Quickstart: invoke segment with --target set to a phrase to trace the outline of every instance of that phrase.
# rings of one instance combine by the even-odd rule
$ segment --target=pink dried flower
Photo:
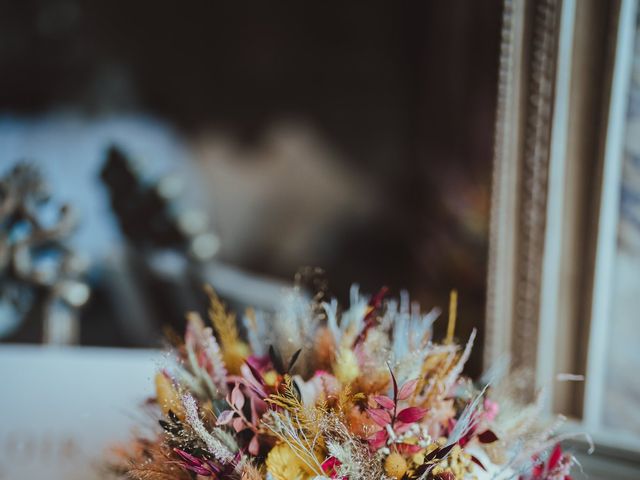
[[[498,403],[488,398],[485,398],[483,404],[484,413],[483,414],[482,419],[488,422],[492,422],[499,413],[499,407]]]

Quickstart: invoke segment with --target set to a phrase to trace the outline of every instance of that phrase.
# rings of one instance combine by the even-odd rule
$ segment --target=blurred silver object
[[[0,179],[0,339],[21,342],[38,342],[58,344],[68,344],[77,342],[79,331],[77,310],[89,300],[89,287],[80,278],[89,263],[69,249],[66,242],[76,225],[76,217],[73,210],[67,205],[56,206],[51,203],[48,188],[38,169],[26,163],[18,163]]]

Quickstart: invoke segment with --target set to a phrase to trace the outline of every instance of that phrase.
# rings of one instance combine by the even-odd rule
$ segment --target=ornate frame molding
[[[486,322],[485,367],[508,353],[513,368],[526,368],[535,373],[536,383],[529,392],[532,396],[537,386],[551,387],[558,372],[585,373],[592,314],[591,309],[599,228],[605,152],[619,25],[633,0],[505,0],[504,5],[496,122],[490,228]],[[549,408],[578,418],[582,416],[584,392],[581,385],[564,385],[554,387]]]
[[[554,80],[558,50],[560,0],[536,0],[532,1],[506,0],[504,4],[496,124],[490,228],[485,363],[489,365],[506,352],[510,353],[513,367],[532,366],[536,364],[537,342],[530,341],[537,336],[546,212],[546,201],[551,129],[555,90]]]

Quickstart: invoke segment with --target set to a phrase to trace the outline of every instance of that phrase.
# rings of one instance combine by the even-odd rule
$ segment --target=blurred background
[[[386,285],[395,293],[406,288],[423,307],[446,306],[450,289],[459,289],[460,336],[466,338],[473,327],[481,327],[472,365],[480,366],[485,298],[489,200],[501,21],[501,1],[397,2],[190,2],[30,0],[0,4],[0,174],[29,183],[29,195],[10,204],[5,190],[5,218],[20,219],[3,238],[5,291],[0,314],[0,336],[4,341],[70,343],[90,345],[156,346],[166,325],[179,329],[184,310],[197,308],[202,283],[212,283],[232,306],[256,305],[267,309],[276,291],[295,282],[346,301],[352,281],[371,294]],[[13,169],[20,160],[37,169]],[[58,228],[43,240],[36,232]],[[37,180],[48,184],[49,200]],[[61,205],[71,209],[59,218]]]
[[[464,341],[475,326],[479,332],[466,373],[479,377],[484,361],[511,352],[513,364],[536,372],[528,387],[549,387],[551,402],[547,413],[568,414],[572,431],[589,431],[598,445],[596,456],[580,458],[591,478],[637,478],[640,467],[640,385],[631,366],[640,365],[640,331],[636,304],[640,289],[640,29],[637,0],[510,0],[265,2],[53,0],[0,1],[0,374],[18,392],[5,398],[0,412],[18,412],[0,421],[0,478],[29,478],[10,469],[52,466],[51,437],[65,455],[84,446],[92,456],[130,428],[114,410],[132,404],[157,367],[157,349],[171,331],[182,332],[185,311],[205,309],[203,284],[211,284],[230,307],[241,312],[248,306],[273,311],[283,290],[295,285],[347,303],[352,282],[371,295],[386,285],[394,296],[404,289],[425,308],[447,307],[450,290],[459,292],[457,336]],[[90,377],[91,393],[69,400],[68,391]],[[556,381],[565,373],[586,375],[587,385]],[[89,478],[73,464],[56,478]],[[43,349],[39,344],[126,348]],[[490,260],[489,221],[492,181],[495,186]],[[48,404],[43,409],[36,386],[48,383]],[[446,322],[438,321],[435,336],[441,339]],[[33,462],[32,450],[50,456]],[[33,409],[39,417],[20,418]]]

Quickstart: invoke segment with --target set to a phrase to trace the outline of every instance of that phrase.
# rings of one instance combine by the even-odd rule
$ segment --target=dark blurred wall
[[[112,109],[140,107],[160,114],[187,128],[211,122],[243,132],[249,141],[276,116],[299,115],[310,118],[364,167],[386,168],[392,175],[401,175],[403,161],[389,162],[394,158],[449,162],[454,157],[484,168],[490,149],[499,34],[500,0],[469,1],[413,2],[370,1],[366,2],[153,2],[145,0],[130,2],[63,0],[0,2],[0,108],[36,111],[56,105],[73,103],[95,108]]]

